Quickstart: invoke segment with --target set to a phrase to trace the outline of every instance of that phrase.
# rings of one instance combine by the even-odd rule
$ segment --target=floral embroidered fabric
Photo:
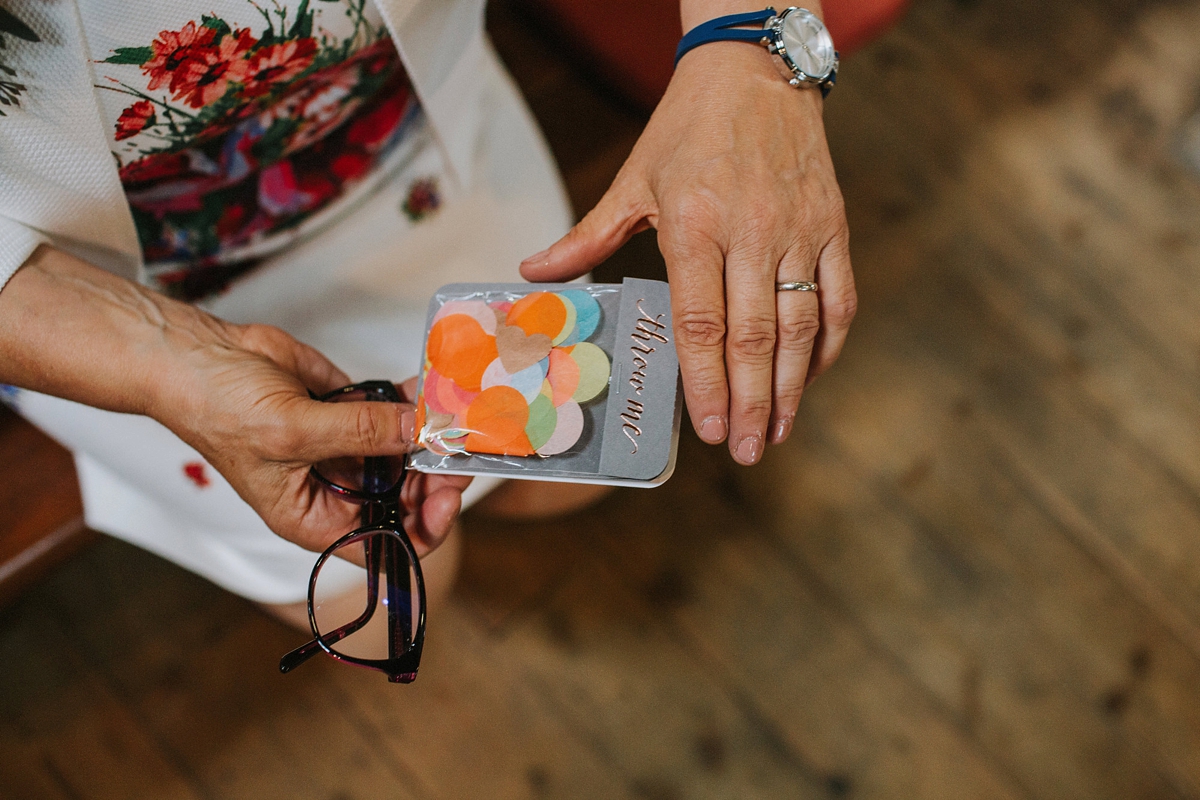
[[[293,240],[303,225],[371,177],[421,112],[394,45],[367,0],[279,3],[264,8],[247,0],[227,0],[227,14],[209,13],[129,46],[113,47],[97,61],[98,87],[128,98],[112,125],[115,152],[149,272],[163,291],[192,300],[220,288],[259,258]],[[249,4],[260,24],[252,28],[238,2]]]

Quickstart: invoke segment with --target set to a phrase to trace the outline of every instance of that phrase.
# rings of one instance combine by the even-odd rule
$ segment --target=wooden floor
[[[502,525],[470,517],[464,571],[452,604],[433,617],[420,680],[405,688],[322,659],[284,678],[276,660],[300,638],[241,600],[132,547],[102,539],[0,613],[0,796],[18,798],[840,798],[1200,798],[1200,180],[1181,165],[1176,135],[1200,98],[1200,1],[920,0],[902,26],[846,64],[826,115],[848,207],[862,299],[860,316],[841,364],[806,396],[796,437],[751,470],[685,436],[677,475],[661,490],[621,490],[594,511],[552,524]],[[503,5],[492,10],[493,33],[553,142],[579,209],[594,203],[637,135],[640,119],[594,91]],[[641,236],[601,276],[658,271],[653,238]]]

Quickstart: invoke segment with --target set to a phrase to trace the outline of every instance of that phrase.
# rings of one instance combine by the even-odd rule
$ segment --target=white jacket
[[[143,270],[137,235],[95,95],[94,81],[82,33],[76,0],[10,0],[6,7],[35,30],[44,41],[34,44],[8,38],[8,53],[21,72],[18,80],[28,87],[19,107],[0,119],[0,288],[41,242],[48,242],[125,278],[141,281]],[[373,0],[384,18],[426,112],[448,168],[459,189],[472,189],[474,156],[484,132],[483,75],[499,66],[483,30],[484,0]]]

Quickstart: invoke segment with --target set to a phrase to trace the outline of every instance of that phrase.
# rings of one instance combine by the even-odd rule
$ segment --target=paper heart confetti
[[[511,374],[516,374],[537,363],[549,355],[553,347],[551,337],[541,332],[528,334],[522,328],[515,325],[505,325],[496,330],[495,337],[499,359],[506,371]]]
[[[438,453],[480,453],[515,456],[556,455],[569,451],[578,441],[585,427],[581,405],[599,397],[609,384],[611,369],[609,357],[600,347],[586,341],[598,329],[602,312],[596,299],[584,289],[572,289],[555,292],[534,291],[514,301],[451,300],[435,313],[427,341],[425,368],[417,418],[421,444]]]

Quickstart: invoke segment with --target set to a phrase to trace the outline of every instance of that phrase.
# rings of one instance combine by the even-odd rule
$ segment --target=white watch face
[[[781,20],[781,31],[782,43],[793,66],[811,78],[825,79],[831,71],[835,62],[835,53],[832,40],[826,28],[818,18],[806,9],[794,9],[785,13]]]

